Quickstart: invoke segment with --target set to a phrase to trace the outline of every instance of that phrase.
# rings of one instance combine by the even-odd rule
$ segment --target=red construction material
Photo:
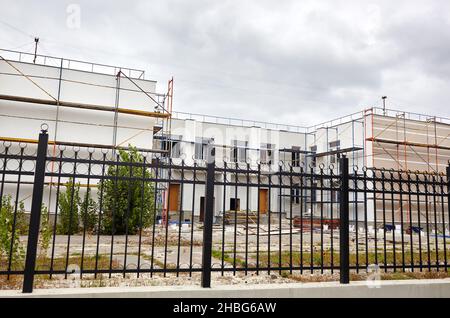
[[[323,225],[328,225],[329,230],[330,229],[335,229],[339,228],[339,220],[337,219],[327,219],[325,218],[321,220],[320,218],[314,217],[312,220],[313,229],[320,229],[322,224]],[[303,230],[310,230],[311,228],[311,218],[309,217],[304,217],[302,218],[298,216],[295,216],[293,220],[293,226],[297,228],[301,228],[303,224]]]

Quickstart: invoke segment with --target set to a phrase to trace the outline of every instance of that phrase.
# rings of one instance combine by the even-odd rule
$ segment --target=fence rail
[[[81,279],[87,275],[92,277],[134,274],[138,277],[152,277],[156,275],[201,275],[203,288],[211,286],[211,274],[263,273],[296,274],[340,272],[340,283],[348,283],[352,272],[366,272],[372,264],[384,272],[405,271],[448,271],[450,235],[449,184],[450,166],[444,174],[430,174],[417,172],[349,167],[346,157],[341,158],[337,167],[295,165],[282,163],[269,167],[259,164],[219,162],[214,157],[214,145],[209,145],[208,158],[205,164],[189,164],[132,149],[125,151],[56,147],[48,149],[47,131],[40,133],[38,146],[4,142],[0,150],[1,240],[0,275],[8,279],[14,275],[23,277],[23,292],[32,292],[35,275],[47,277],[77,275]]]
[[[28,63],[38,64],[69,69],[89,72],[93,72],[115,76],[119,70],[123,72],[132,78],[140,79],[144,79],[145,71],[136,69],[90,62],[51,56],[4,49],[0,49],[0,56],[7,60]]]

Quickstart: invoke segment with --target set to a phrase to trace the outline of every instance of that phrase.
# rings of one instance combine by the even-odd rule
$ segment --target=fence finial
[[[46,134],[48,131],[49,126],[48,125],[47,123],[42,123],[40,129],[41,127],[41,133],[42,133]]]

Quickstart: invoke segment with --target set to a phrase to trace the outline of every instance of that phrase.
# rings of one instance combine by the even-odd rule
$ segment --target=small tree
[[[29,226],[27,218],[25,216],[25,206],[23,201],[19,201],[21,202],[18,202],[18,207],[16,219],[16,230],[19,235],[27,235]]]
[[[80,215],[83,229],[87,229],[85,230],[89,232],[94,232],[97,221],[97,212],[98,206],[94,199],[92,197],[90,193],[90,189],[88,188],[83,200],[80,204]]]
[[[71,178],[65,185],[66,191],[59,194],[58,203],[59,211],[58,234],[76,234],[79,230],[79,193],[80,187],[79,183],[75,184]]]
[[[11,196],[8,195],[1,198],[0,221],[0,259],[5,257],[10,260],[13,264],[21,261],[25,255],[25,250],[20,241],[19,235],[21,235],[25,228],[24,207],[23,203],[19,203],[16,214],[15,223],[14,222],[14,212],[15,208],[12,202]]]
[[[49,247],[52,236],[52,230],[51,223],[49,219],[49,215],[47,207],[43,204],[42,203],[41,212],[41,219],[39,231],[39,238],[40,250],[41,256],[45,258],[47,256],[47,252]]]
[[[140,226],[147,227],[152,224],[154,207],[154,186],[152,182],[141,180],[144,178],[150,178],[151,174],[147,169],[141,166],[113,165],[108,167],[107,174],[108,178],[99,183],[99,189],[103,188],[104,195],[103,200],[103,208],[102,231],[105,234],[125,234],[128,230],[128,234],[134,234],[139,230]],[[130,147],[129,151],[119,150],[120,163],[143,163],[143,157],[134,147]],[[119,178],[131,178],[131,180],[124,180]]]

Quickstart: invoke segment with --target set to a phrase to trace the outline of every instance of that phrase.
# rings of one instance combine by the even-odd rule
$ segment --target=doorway
[[[264,214],[267,213],[268,209],[268,189],[260,189],[259,192],[259,212],[260,214]]]
[[[240,211],[240,199],[238,198],[230,198],[230,210],[233,211]]]
[[[201,197],[200,198],[200,211],[199,220],[200,222],[204,222],[205,208],[205,197],[203,196]],[[215,197],[213,200],[213,207],[215,202]]]
[[[170,184],[169,187],[169,200],[168,211],[179,211],[180,204],[179,200],[180,190],[180,184]]]

